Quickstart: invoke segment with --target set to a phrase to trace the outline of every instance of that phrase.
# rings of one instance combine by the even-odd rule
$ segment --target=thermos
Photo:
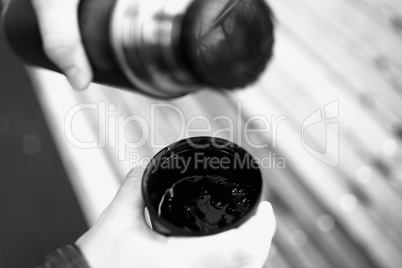
[[[133,90],[158,98],[173,98],[207,87],[222,89],[241,88],[255,81],[265,68],[272,55],[274,25],[272,20],[271,11],[267,4],[262,0],[82,0],[79,9],[79,24],[83,43],[94,73],[94,82],[111,86]],[[16,53],[27,64],[61,72],[45,55],[36,16],[30,0],[11,0],[3,12],[3,25],[6,37],[10,45]]]

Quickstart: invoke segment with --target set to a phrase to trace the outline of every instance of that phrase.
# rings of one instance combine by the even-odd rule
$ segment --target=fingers
[[[65,74],[72,85],[77,90],[83,90],[88,86],[92,79],[92,72],[90,64],[81,41],[78,20],[78,8],[79,0],[31,0],[37,15],[45,52],[49,59],[53,61],[61,70]]]
[[[205,267],[212,268],[216,267],[223,268],[227,267],[234,268],[261,268],[267,258],[276,225],[276,222],[271,205],[267,202],[262,202],[259,206],[256,215],[251,218],[245,223],[238,228],[215,235],[195,238],[178,238],[172,237],[167,240],[167,254],[166,259],[172,262],[177,267]],[[178,258],[182,261],[177,263]],[[180,253],[180,257],[175,255]]]
[[[246,247],[246,251],[243,253],[245,258],[249,259],[250,265],[245,267],[257,267],[261,268],[266,260],[267,259],[272,239],[274,235],[276,227],[276,221],[271,204],[265,201],[260,203],[256,215],[251,218],[237,229],[239,237]]]

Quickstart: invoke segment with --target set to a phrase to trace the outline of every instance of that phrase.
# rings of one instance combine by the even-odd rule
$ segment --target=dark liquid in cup
[[[206,175],[208,176],[193,176],[184,178],[180,180],[167,189],[162,198],[159,205],[158,212],[159,216],[178,226],[190,231],[194,231],[209,232],[215,229],[225,227],[235,222],[250,210],[252,204],[255,200],[255,190],[252,186],[242,185],[231,180],[220,176]]]

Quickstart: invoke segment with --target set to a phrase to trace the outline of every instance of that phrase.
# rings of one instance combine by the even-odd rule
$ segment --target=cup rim
[[[153,206],[148,193],[148,187],[147,178],[150,176],[154,161],[150,161],[144,172],[141,185],[144,204],[148,211],[151,222],[157,222],[171,232],[169,233],[162,233],[166,235],[185,236],[203,236],[216,234],[232,229],[237,228],[255,214],[262,196],[263,188],[263,177],[259,166],[258,170],[258,178],[254,178],[259,181],[256,186],[260,186],[258,190],[258,195],[250,210],[247,211],[243,216],[233,223],[227,226],[209,231],[208,233],[187,231],[182,228],[177,226],[163,218],[159,216],[157,211],[154,206]],[[170,153],[173,153],[173,150],[180,150],[179,154],[195,148],[187,148],[190,142],[204,142],[211,143],[211,141],[215,141],[223,145],[222,148],[214,147],[218,149],[228,149],[232,152],[239,152],[250,155],[251,159],[256,159],[248,151],[235,143],[221,138],[204,136],[198,136],[180,140],[160,150],[152,159],[157,159]],[[156,163],[160,163],[157,160]]]

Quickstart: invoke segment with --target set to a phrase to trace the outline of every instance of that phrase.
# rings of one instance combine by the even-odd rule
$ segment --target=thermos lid
[[[120,66],[125,75],[136,88],[143,93],[161,98],[168,98],[180,96],[198,90],[203,87],[228,89],[244,87],[257,79],[264,69],[272,54],[274,25],[272,20],[271,11],[264,0],[118,0],[113,13],[111,27],[111,39],[113,48]]]
[[[201,83],[212,87],[230,89],[243,87],[255,81],[265,68],[272,55],[272,48],[274,43],[272,13],[264,0],[197,0],[190,7],[184,18],[182,33],[182,46],[185,50],[185,57],[190,68]]]

